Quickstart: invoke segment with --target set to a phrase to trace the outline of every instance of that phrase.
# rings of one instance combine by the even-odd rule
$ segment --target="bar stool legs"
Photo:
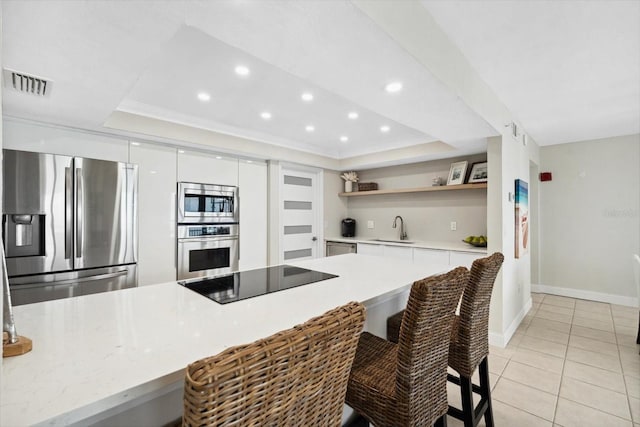
[[[491,396],[488,366],[488,357],[485,357],[480,363],[479,368],[480,386],[473,384],[471,378],[462,376],[458,377],[448,373],[447,379],[452,382],[460,386],[461,390],[462,410],[451,406],[448,409],[448,415],[463,421],[465,427],[476,427],[484,415],[486,427],[493,427],[494,425],[491,401]],[[480,402],[474,408],[473,399],[473,391],[481,395]]]

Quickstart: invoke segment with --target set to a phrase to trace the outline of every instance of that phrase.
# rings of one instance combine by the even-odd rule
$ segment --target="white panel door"
[[[148,285],[172,281],[176,281],[176,205],[176,149],[147,143],[141,143],[137,145],[131,145],[130,150],[131,162],[138,164],[139,191],[138,196],[138,228],[139,232],[138,247],[138,285]]]
[[[267,165],[263,162],[240,160],[239,167],[239,183],[238,187],[240,224],[240,257],[239,264],[240,270],[259,268],[267,265]]]
[[[289,261],[316,258],[320,256],[321,229],[320,225],[322,220],[322,201],[321,197],[322,191],[322,170],[299,169],[293,166],[283,166],[280,170],[280,204],[281,228],[279,232],[281,244],[280,249],[280,262],[285,263]]]

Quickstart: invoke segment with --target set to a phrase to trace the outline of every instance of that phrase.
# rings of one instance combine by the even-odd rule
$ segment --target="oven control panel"
[[[231,235],[231,230],[229,226],[197,226],[195,227],[189,227],[188,232],[188,237],[214,236],[223,235]]]

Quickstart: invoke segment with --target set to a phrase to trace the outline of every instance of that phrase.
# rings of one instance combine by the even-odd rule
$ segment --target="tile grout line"
[[[622,360],[620,349],[620,344],[618,341],[618,336],[616,330],[615,321],[613,321],[614,334],[614,338],[616,342],[616,347],[618,351],[618,358],[620,365],[623,382],[625,389],[625,393],[627,401],[629,413],[629,416],[631,420],[631,424],[634,425],[636,420],[634,420],[630,397],[629,392],[627,385],[627,380],[625,374],[625,370],[623,365]],[[611,305],[609,305],[610,310],[611,312]],[[613,319],[613,313],[611,313],[612,317]]]
[[[559,403],[560,395],[563,383],[564,375],[566,364],[569,346],[569,342],[571,337],[571,332],[573,328],[573,319],[575,312],[575,300],[574,302],[573,311],[571,315],[571,321],[569,329],[569,339],[567,343],[567,347],[566,347],[562,364],[562,369],[560,375],[560,383],[558,389],[554,411],[552,423],[555,424]]]

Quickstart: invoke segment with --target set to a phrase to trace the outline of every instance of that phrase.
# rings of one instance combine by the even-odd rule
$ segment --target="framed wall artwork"
[[[447,183],[447,185],[454,185],[463,184],[465,179],[468,162],[466,161],[459,162],[453,163],[451,165]]]
[[[529,230],[528,211],[528,183],[520,179],[516,179],[515,182],[515,258],[517,259],[523,257],[528,251],[528,234]]]
[[[472,165],[471,170],[468,181],[468,183],[482,183],[487,182],[488,178],[488,162],[477,162]]]

